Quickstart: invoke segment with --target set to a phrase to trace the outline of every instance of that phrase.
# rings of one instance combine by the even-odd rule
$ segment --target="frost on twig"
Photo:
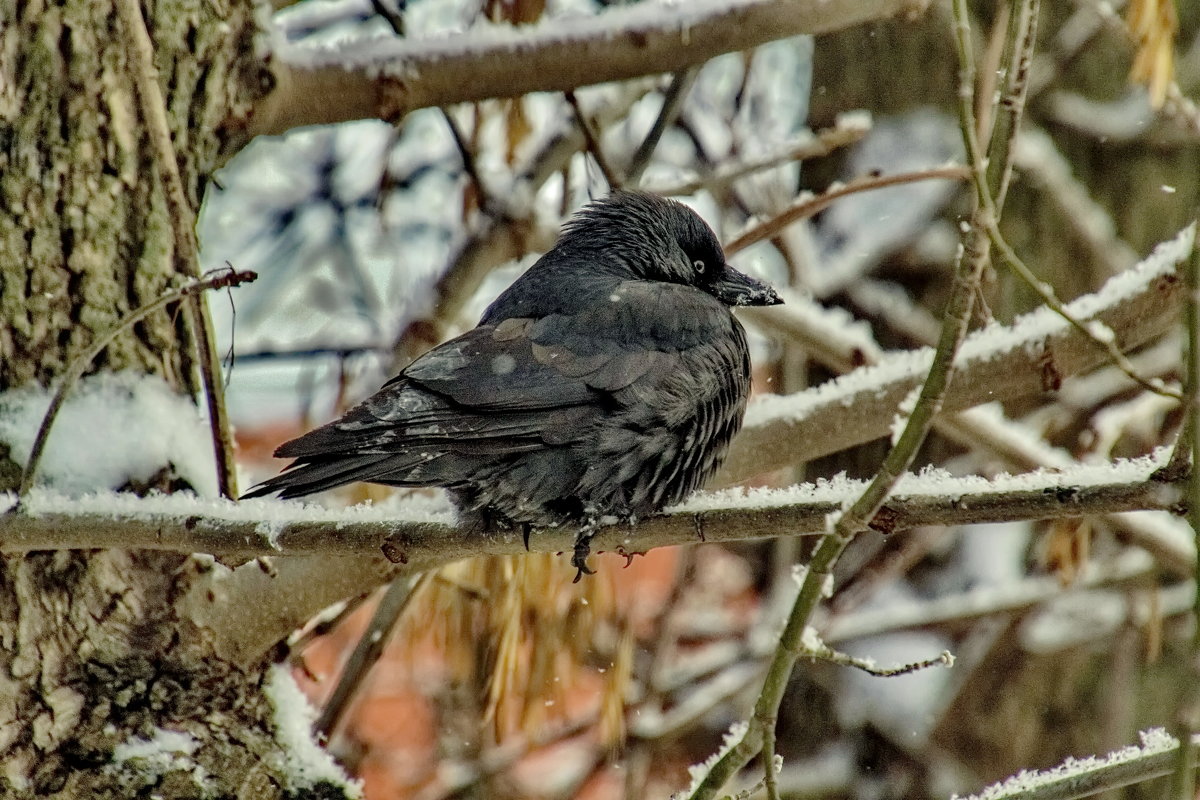
[[[801,639],[802,648],[800,656],[829,662],[837,665],[855,668],[875,677],[896,677],[909,674],[936,666],[953,667],[955,660],[953,654],[946,649],[934,657],[891,667],[879,667],[871,657],[857,657],[834,649],[828,646],[813,627],[807,625]]]
[[[1169,774],[1173,768],[1180,742],[1160,727],[1140,732],[1140,744],[1128,746],[1102,757],[1069,758],[1056,767],[1038,771],[1023,771],[978,793],[965,798],[955,796],[955,800],[1059,800],[1083,797]],[[1195,749],[1200,741],[1193,738],[1189,746]]]

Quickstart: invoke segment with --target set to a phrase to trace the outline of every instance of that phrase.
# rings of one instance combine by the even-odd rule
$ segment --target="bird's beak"
[[[713,288],[715,296],[722,302],[730,306],[767,306],[780,304],[784,302],[772,287],[740,272],[726,265],[722,275]]]

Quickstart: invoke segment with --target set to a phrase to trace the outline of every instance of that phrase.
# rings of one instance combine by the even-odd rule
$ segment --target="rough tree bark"
[[[7,797],[200,797],[196,767],[208,775],[208,796],[271,797],[286,793],[270,705],[261,690],[265,664],[244,672],[213,655],[203,631],[178,616],[174,604],[204,567],[187,556],[157,552],[90,551],[29,554],[0,560],[0,795]],[[111,0],[3,0],[0,4],[0,343],[0,391],[33,383],[47,387],[95,336],[179,280],[166,204],[132,86],[127,40]],[[251,103],[267,87],[254,48],[253,4],[246,0],[149,0],[142,4],[186,191],[194,208],[217,158],[241,135]],[[161,377],[180,392],[195,392],[197,382],[181,314],[161,313],[114,341],[95,366],[103,371],[132,370]],[[151,778],[134,762],[110,764],[115,747],[136,737],[150,740],[157,728],[186,733],[198,743],[191,755]],[[13,489],[15,464],[0,452],[0,489]],[[164,464],[162,489],[178,483]]]

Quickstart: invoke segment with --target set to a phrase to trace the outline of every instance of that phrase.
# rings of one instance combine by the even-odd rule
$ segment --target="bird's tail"
[[[275,494],[284,499],[296,498],[360,481],[396,486],[423,486],[438,482],[438,477],[425,474],[424,468],[430,462],[430,454],[422,453],[416,454],[377,453],[369,454],[324,457],[298,460],[278,475],[259,484],[243,495],[242,500]]]

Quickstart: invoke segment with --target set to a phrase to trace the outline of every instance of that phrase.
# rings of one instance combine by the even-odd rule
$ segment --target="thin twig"
[[[370,622],[359,639],[339,678],[338,683],[314,725],[314,734],[324,741],[329,739],[372,666],[377,662],[397,621],[403,613],[418,583],[425,580],[425,576],[414,575],[394,579],[388,586],[376,609]]]
[[[620,189],[623,183],[606,158],[601,148],[597,133],[592,127],[591,123],[583,111],[573,90],[567,90],[564,95],[574,112],[581,132],[585,138],[587,152],[590,152],[603,175],[610,190]]]
[[[953,371],[955,354],[966,335],[978,283],[988,259],[987,239],[978,223],[971,228],[965,252],[960,254],[950,301],[944,315],[941,336],[917,402],[900,437],[865,490],[845,511],[835,514],[810,559],[800,589],[772,659],[764,684],[745,734],[715,762],[691,795],[692,800],[709,799],[762,748],[766,726],[773,725],[810,619],[820,601],[834,565],[849,542],[870,523],[901,476],[907,471],[942,405]],[[960,120],[969,155],[981,162],[973,112],[974,57],[970,50],[970,33],[964,0],[955,0],[960,60]],[[978,203],[974,218],[980,216]]]
[[[366,345],[362,346],[297,348],[292,350],[261,350],[242,353],[232,351],[230,358],[235,362],[250,362],[317,358],[330,357],[342,360],[357,356],[378,355],[386,354],[386,347]]]
[[[897,185],[936,179],[967,180],[971,179],[971,170],[964,166],[949,166],[892,175],[862,177],[828,190],[820,195],[805,198],[793,203],[777,215],[741,234],[724,246],[725,254],[729,256],[756,243],[776,236],[782,229],[795,222],[815,215],[840,198],[856,193]]]
[[[496,203],[492,195],[487,189],[483,181],[474,155],[460,127],[448,109],[442,107],[441,110],[443,118],[449,129],[460,156],[464,171],[475,186],[479,199],[480,208],[491,217],[501,220],[507,216],[507,209],[502,205]]]
[[[303,629],[293,633],[287,642],[290,658],[298,662],[302,660],[303,651],[316,639],[334,630],[361,606],[372,595],[368,592],[347,599],[336,606],[323,612]]]
[[[937,666],[952,667],[956,661],[953,654],[945,650],[937,656],[919,661],[886,668],[877,667],[872,660],[856,657],[829,647],[810,628],[805,638],[802,656],[832,663],[838,665],[857,669],[875,677],[898,677]]]
[[[791,162],[827,156],[837,149],[859,141],[870,131],[870,125],[862,111],[844,115],[835,126],[797,136],[777,149],[757,158],[721,164],[707,174],[691,180],[670,184],[651,185],[645,190],[666,196],[692,195],[703,189],[716,190],[750,174]]]
[[[1148,390],[1172,398],[1182,400],[1182,395],[1165,387],[1161,381],[1148,379],[1140,375],[1120,350],[1114,332],[1099,325],[1084,323],[1069,312],[1048,284],[1040,280],[1024,263],[1004,238],[999,228],[1000,206],[990,193],[987,162],[973,128],[966,137],[968,157],[979,210],[979,222],[990,241],[1013,271],[1042,298],[1043,302],[1079,331],[1096,346],[1104,350],[1115,365],[1136,382]],[[965,17],[957,22],[960,61],[970,54],[970,42],[965,43],[961,29],[966,28],[969,32],[969,24]],[[972,87],[960,84],[960,94],[972,91]],[[964,115],[960,101],[960,125]],[[1023,55],[1026,61],[1032,58],[1032,53]],[[969,67],[973,76],[974,68],[973,64],[960,67]],[[1004,163],[1010,163],[1008,156],[1004,155]],[[999,158],[1001,154],[995,153],[992,158]]]
[[[215,276],[204,279],[191,281],[178,288],[168,292],[128,314],[111,329],[96,338],[88,349],[76,356],[63,373],[58,387],[48,407],[32,446],[29,458],[24,468],[18,490],[18,508],[31,489],[50,431],[68,393],[100,352],[120,334],[149,315],[172,303],[191,297],[207,290],[235,286],[254,280],[258,276],[253,271],[220,270]]]
[[[406,4],[403,0],[399,3],[399,9],[396,10],[390,9],[384,0],[370,0],[371,6],[375,14],[385,20],[396,36],[403,37],[406,35],[406,27],[403,15],[403,11]]]
[[[187,200],[166,114],[166,104],[158,80],[158,73],[154,63],[154,49],[138,0],[117,0],[116,11],[129,42],[131,70],[141,113],[149,136],[173,234],[176,272],[193,279],[200,278],[195,214]],[[206,302],[201,293],[197,292],[188,297],[187,307],[201,375],[207,400],[217,475],[217,482],[222,495],[230,499],[237,498],[236,471],[232,437],[226,408],[220,363]]]
[[[628,185],[635,186],[639,184],[642,175],[663,134],[677,119],[685,99],[694,83],[699,70],[699,66],[692,66],[674,74],[671,84],[664,94],[662,107],[654,123],[629,163],[625,179]]]
[[[1006,47],[1006,62],[1002,69],[1005,82],[995,122],[991,132],[987,163],[988,186],[998,213],[1003,210],[1012,174],[1013,158],[1013,144],[1020,126],[1027,97],[1029,73],[1036,37],[1040,0],[1011,0],[1009,8],[1009,30]]]

